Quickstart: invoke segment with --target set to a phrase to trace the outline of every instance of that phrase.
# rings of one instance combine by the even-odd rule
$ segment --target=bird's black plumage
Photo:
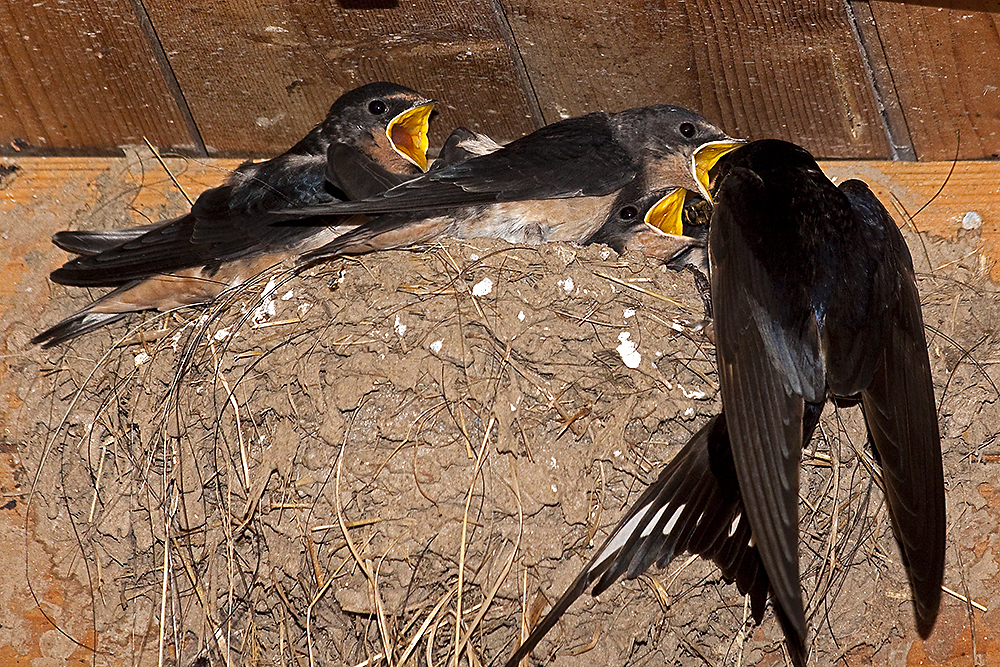
[[[384,174],[411,176],[419,172],[426,140],[426,118],[432,103],[415,91],[392,83],[373,83],[345,93],[332,105],[325,120],[282,155],[260,163],[246,163],[237,168],[224,185],[205,191],[184,216],[136,228],[103,232],[58,232],[53,239],[57,246],[82,254],[51,274],[52,281],[68,285],[122,287],[32,340],[49,346],[93,329],[97,319],[94,309],[131,311],[207,300],[225,288],[250,276],[241,270],[228,277],[225,270],[274,253],[299,253],[322,245],[361,220],[332,215],[313,216],[308,227],[275,226],[276,211],[337,201],[346,196],[338,184],[327,183],[328,153],[332,146],[345,146],[360,160],[353,167],[348,159],[338,160],[335,171],[355,190],[370,194],[400,181],[365,185],[367,163],[376,163]],[[183,272],[175,278],[177,293],[164,300],[170,289],[149,290],[148,281]],[[184,297],[185,282],[182,277],[199,281],[191,295]],[[390,133],[406,145],[399,148],[390,137]],[[151,293],[141,297],[141,289]]]
[[[720,385],[736,470],[753,533],[778,604],[789,617],[789,644],[797,664],[804,664],[806,626],[800,591],[798,560],[798,474],[801,450],[808,435],[806,421],[816,417],[828,395],[847,397],[860,395],[870,436],[883,467],[890,516],[911,584],[919,633],[926,638],[936,618],[943,572],[945,541],[944,485],[936,411],[918,295],[909,251],[891,218],[866,185],[856,180],[835,188],[805,149],[770,139],[743,146],[720,161],[709,238],[709,253]]]
[[[932,629],[939,604],[944,562],[945,528],[943,472],[933,390],[917,290],[909,250],[890,216],[864,183],[855,180],[834,187],[805,150],[783,141],[760,141],[735,150],[720,161],[708,241],[723,412],[701,429],[627,512],[599,552],[506,665],[512,667],[531,650],[578,596],[593,582],[595,595],[623,574],[634,578],[655,562],[661,566],[684,549],[714,560],[728,579],[735,579],[743,593],[749,591],[757,619],[768,585],[795,665],[806,663],[806,624],[800,590],[798,563],[798,472],[801,450],[814,431],[827,396],[860,397],[870,438],[882,467],[891,521],[912,589],[917,630],[925,639]]]
[[[758,621],[762,618],[768,590],[768,579],[756,549],[751,543],[750,525],[745,515],[732,457],[724,413],[713,418],[697,432],[628,510],[590,562],[508,661],[505,667],[515,667],[541,640],[577,598],[593,584],[592,594],[597,596],[622,576],[635,579],[653,564],[663,568],[677,555],[686,551],[698,554],[715,562],[726,580],[735,581],[741,592],[750,595],[752,616]]]

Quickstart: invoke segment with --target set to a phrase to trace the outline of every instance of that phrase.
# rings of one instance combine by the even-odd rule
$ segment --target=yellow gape
[[[668,234],[676,236],[683,236],[683,223],[682,216],[685,199],[685,189],[676,189],[664,196],[653,205],[646,214],[644,219],[647,224]]]
[[[728,140],[707,143],[698,149],[692,157],[696,179],[701,187],[701,194],[709,203],[714,203],[710,195],[709,172],[722,157],[746,142],[741,140]]]
[[[396,151],[423,171],[427,169],[426,151],[428,147],[428,121],[435,102],[428,102],[403,113],[394,118],[387,126],[386,133]]]

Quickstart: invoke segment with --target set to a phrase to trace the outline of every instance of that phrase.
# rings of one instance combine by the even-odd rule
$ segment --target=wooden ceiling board
[[[748,138],[776,137],[794,141],[823,157],[886,157],[890,149],[873,89],[844,3],[820,0],[689,0],[685,2],[641,0],[624,0],[610,6],[596,0],[551,0],[545,4],[528,0],[502,0],[546,122],[599,109],[617,109],[669,101],[697,110],[732,134]]]
[[[994,0],[965,1],[941,0],[935,6],[903,3],[886,0],[871,0],[869,4],[877,29],[877,36],[885,53],[893,87],[898,94],[917,159],[926,160],[972,159],[1000,157],[1000,4]]]
[[[440,145],[454,127],[461,124],[507,141],[533,129],[527,102],[491,5],[477,0],[451,0],[435,4],[409,3],[394,6],[345,10],[341,5],[292,0],[264,4],[231,0],[195,0],[181,4],[168,0],[151,0],[146,6],[210,153],[223,154],[247,153],[272,154],[285,150],[324,117],[331,103],[345,90],[377,80],[394,80],[439,100],[438,113],[432,123],[431,145]]]
[[[192,151],[196,144],[130,3],[126,0],[75,0],[27,2],[20,0],[0,0],[0,153],[60,150],[91,153],[113,151],[118,145],[143,143],[143,136],[161,146]]]

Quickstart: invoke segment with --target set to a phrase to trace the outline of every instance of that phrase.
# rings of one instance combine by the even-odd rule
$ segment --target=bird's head
[[[396,173],[412,173],[415,167],[422,171],[427,170],[428,124],[435,102],[408,88],[394,83],[381,82],[364,85],[344,94],[333,104],[322,126],[324,136],[332,143],[336,142],[354,146],[370,154],[373,159],[389,171]]]

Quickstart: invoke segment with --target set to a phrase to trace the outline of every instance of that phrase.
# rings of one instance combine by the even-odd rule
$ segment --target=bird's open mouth
[[[744,140],[727,139],[729,140],[714,141],[704,144],[697,149],[692,157],[693,168],[700,188],[702,197],[711,203],[709,172],[724,155],[746,143]]]
[[[400,114],[391,120],[387,127],[386,132],[396,151],[423,171],[427,169],[426,151],[428,147],[428,120],[434,106],[435,102],[430,100]]]
[[[685,198],[685,189],[676,189],[664,196],[652,206],[646,214],[644,219],[647,224],[665,233],[677,236],[683,235],[683,221],[682,217]]]

